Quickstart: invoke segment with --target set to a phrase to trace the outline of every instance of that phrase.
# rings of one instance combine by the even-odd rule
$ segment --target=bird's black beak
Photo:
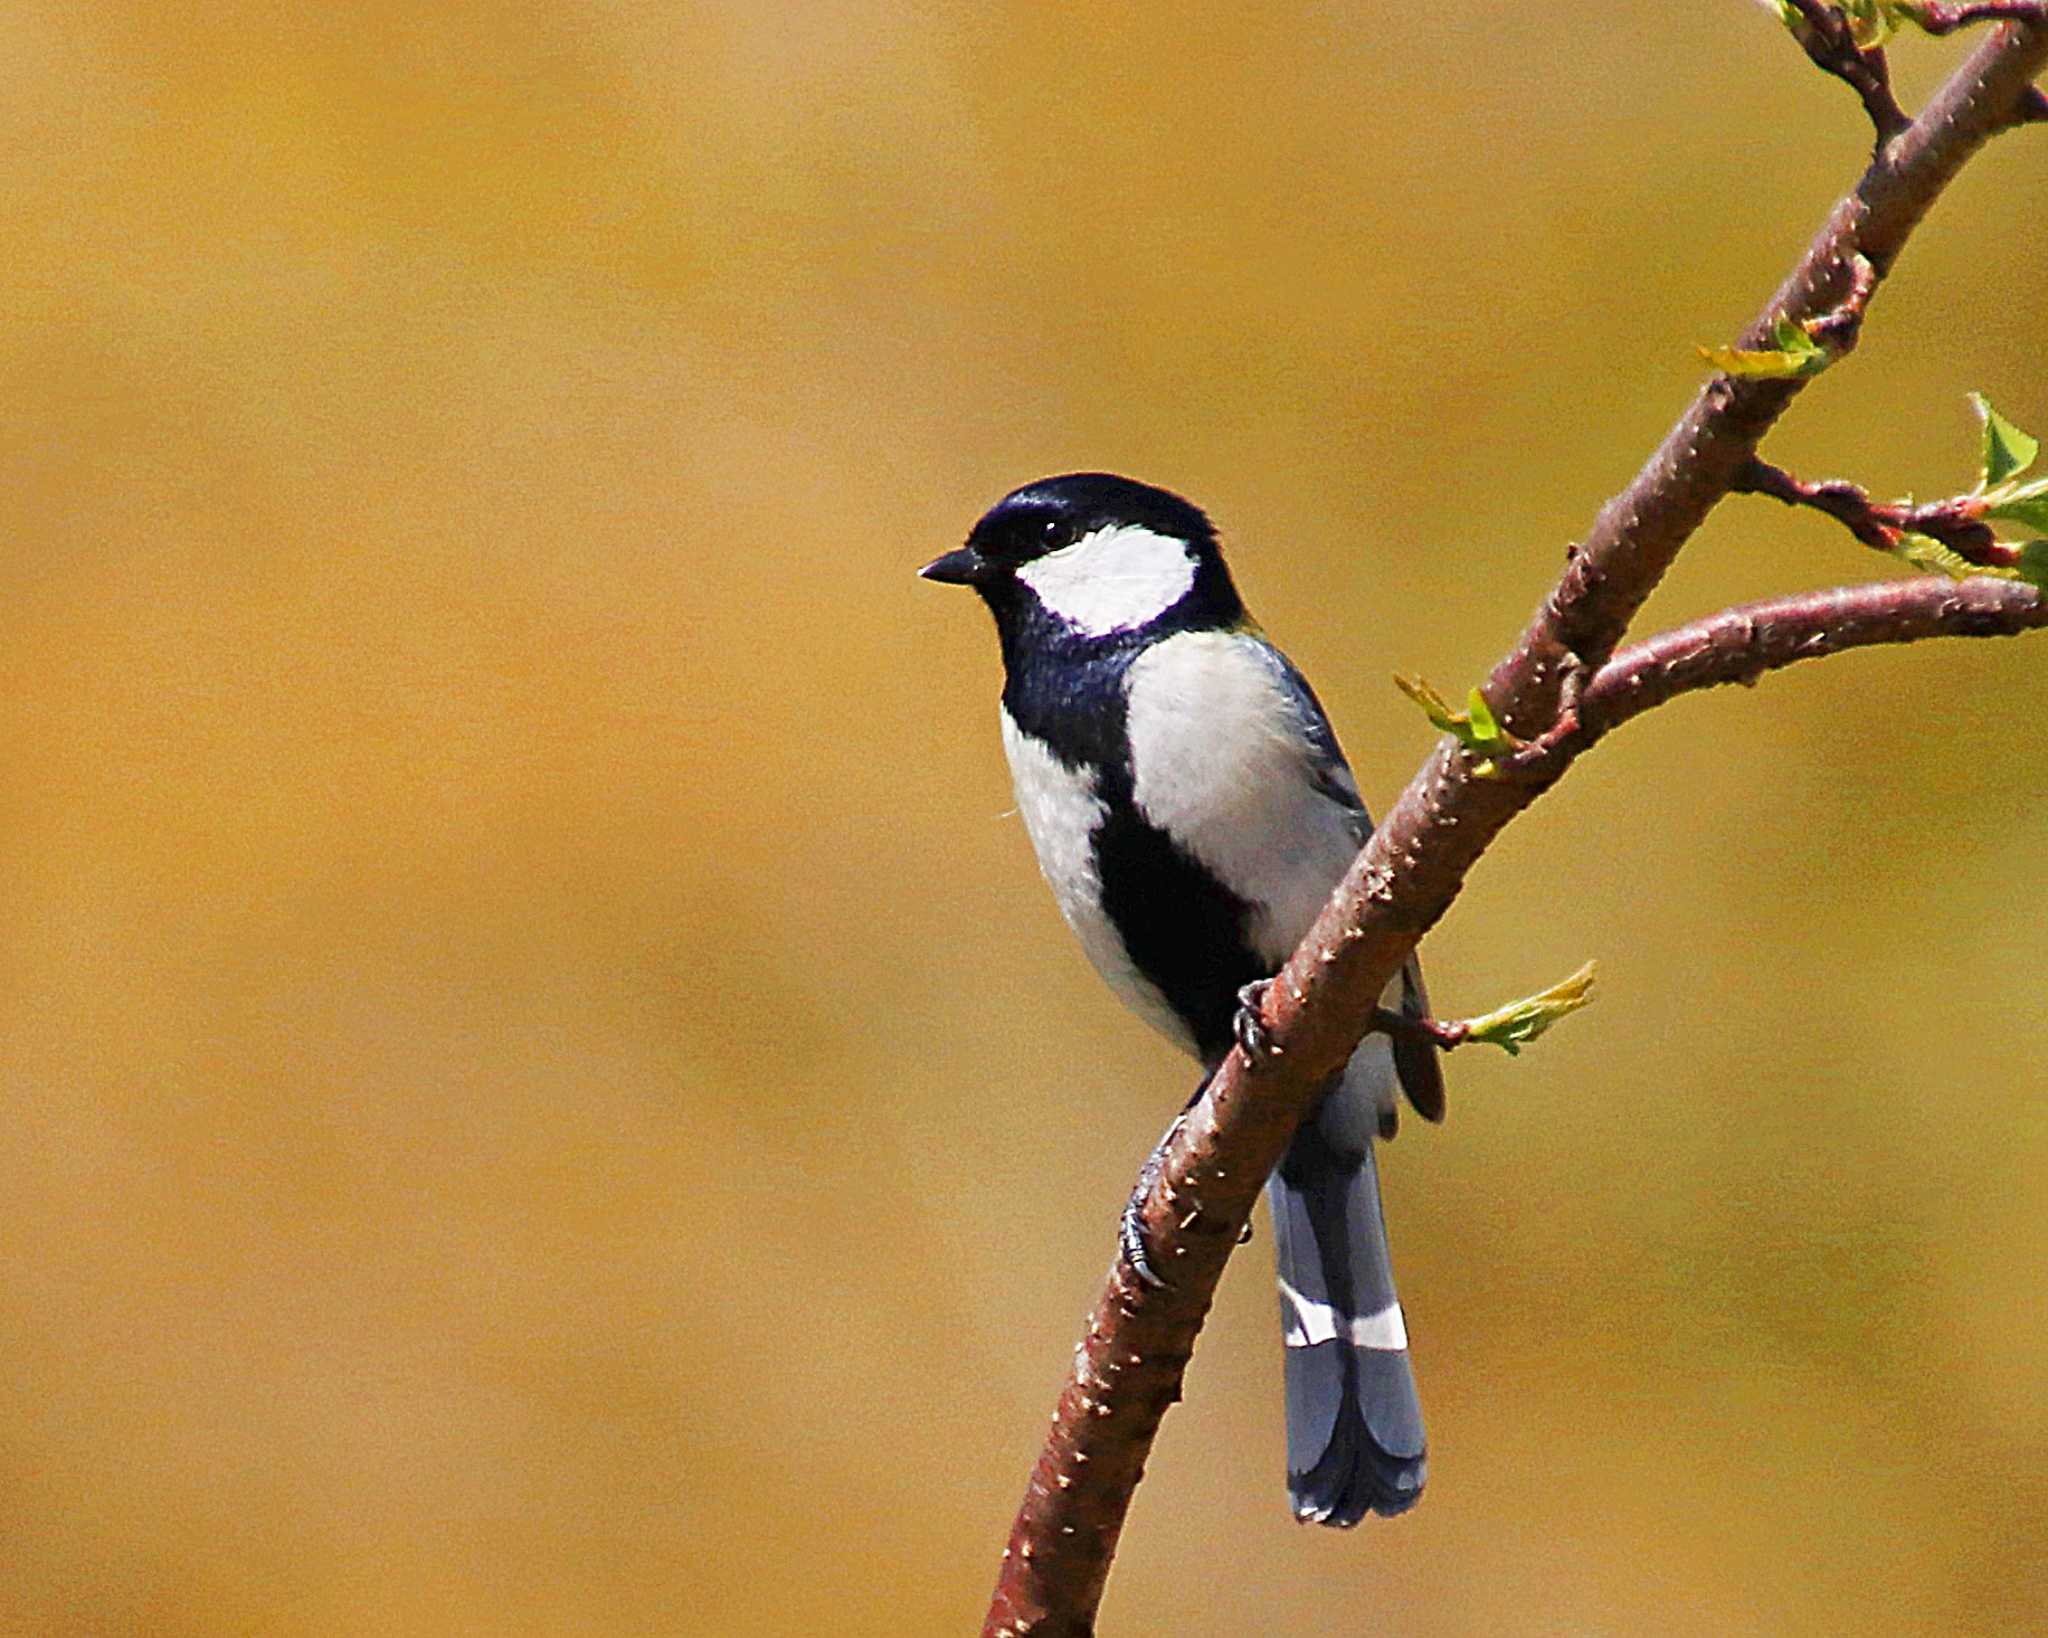
[[[972,585],[978,583],[986,567],[986,561],[973,546],[965,546],[937,558],[923,566],[919,572],[921,578],[945,584]]]

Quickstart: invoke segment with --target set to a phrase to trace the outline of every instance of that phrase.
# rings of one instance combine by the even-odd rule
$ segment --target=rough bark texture
[[[2048,626],[2048,595],[2022,581],[1975,577],[1960,581],[1922,577],[1826,590],[1734,607],[1625,648],[1596,675],[1579,704],[1586,745],[1632,718],[1681,694],[1726,683],[1754,684],[1766,671],[1858,647],[1916,641],[1939,636],[2006,636]]]
[[[1545,738],[1551,752],[1512,778],[1484,779],[1452,740],[1441,742],[1381,825],[1310,934],[1268,992],[1263,1018],[1278,1050],[1255,1065],[1234,1051],[1187,1119],[1143,1208],[1146,1238],[1168,1289],[1146,1290],[1119,1263],[1094,1307],[1011,1533],[983,1634],[1090,1634],[1124,1518],[1162,1416],[1175,1399],[1220,1274],[1264,1180],[1325,1079],[1356,1047],[1386,981],[1455,898],[1469,869],[1505,824],[1531,804],[1598,733],[1677,693],[1847,646],[1939,634],[2015,630],[2044,623],[2041,595],[2011,581],[1898,581],[1729,611],[1613,656],[1632,618],[1803,383],[1714,378],[1626,489],[1606,505],[1558,583],[1484,686],[1497,717],[1526,739]],[[1739,344],[1766,348],[1775,318],[1816,319],[1855,300],[1827,329],[1847,345],[1870,287],[1888,271],[1914,227],[1962,165],[1995,133],[2032,116],[2032,82],[2048,62],[2048,28],[2005,23],[1976,50],[1911,124],[1887,141]],[[1559,720],[1560,706],[1577,704],[1582,726]]]

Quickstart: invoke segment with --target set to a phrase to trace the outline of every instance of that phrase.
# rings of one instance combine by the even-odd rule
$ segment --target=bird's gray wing
[[[1296,711],[1309,744],[1315,753],[1312,779],[1318,792],[1350,814],[1357,844],[1362,848],[1372,831],[1372,823],[1355,780],[1327,716],[1308,681],[1280,650],[1263,641],[1260,645]]]
[[[1352,815],[1354,835],[1361,849],[1372,834],[1372,823],[1355,780],[1323,708],[1307,680],[1277,648],[1262,644],[1298,713],[1307,738],[1316,753],[1312,777],[1319,792]],[[1397,1034],[1392,1043],[1397,1078],[1410,1103],[1427,1121],[1441,1121],[1447,1105],[1438,1048],[1417,1037]],[[1399,976],[1398,1010],[1410,1017],[1428,1016],[1427,996],[1418,959],[1411,953]]]

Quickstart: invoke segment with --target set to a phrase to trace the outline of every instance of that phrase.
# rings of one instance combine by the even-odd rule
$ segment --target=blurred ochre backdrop
[[[911,577],[1013,483],[1087,464],[1188,491],[1220,519],[1251,604],[1318,682],[1376,807],[1388,803],[1429,743],[1388,673],[1475,679],[1699,379],[1691,345],[1734,334],[1864,156],[1861,116],[1752,5],[1320,7],[521,4],[158,7],[4,4],[5,39],[0,779],[0,1627],[28,1633],[941,1633],[973,1623],[1133,1167],[1188,1088],[1188,1070],[1102,993],[1057,923],[1014,821],[993,725],[996,653],[980,611]],[[1523,1060],[1457,1058],[1449,1126],[1406,1133],[1385,1169],[1434,1458],[1424,1506],[1348,1537],[1294,1528],[1282,1505],[1275,1326],[1265,1233],[1234,1270],[1133,1515],[1106,1632],[1964,1632],[2048,1626],[2048,1119],[2043,1102],[2045,642],[1851,656],[1631,727],[1507,837],[1426,951],[1441,1004],[1469,1012],[1601,957],[1604,1000]],[[1970,170],[1907,256],[1854,361],[1815,386],[1771,447],[1787,463],[1932,495],[1968,477],[1971,387],[2048,430],[2048,274],[2037,232],[2048,147],[2013,136]],[[1652,611],[1657,618],[1877,570],[1839,530],[1731,502]],[[1907,81],[1925,87],[1958,48],[1906,44]]]

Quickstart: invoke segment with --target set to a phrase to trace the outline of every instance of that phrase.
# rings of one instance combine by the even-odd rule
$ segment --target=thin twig
[[[1767,671],[1854,648],[1944,637],[2009,636],[2048,626],[2048,594],[2025,582],[1983,576],[1954,581],[1936,576],[1916,576],[1794,595],[1728,609],[1624,648],[1592,679],[1581,706],[1587,745],[1636,716],[1683,693],[1729,683],[1753,684]]]
[[[1428,1016],[1420,1016],[1384,1008],[1375,1008],[1370,1021],[1372,1031],[1406,1038],[1446,1051],[1465,1044],[1470,1037],[1471,1027],[1467,1020],[1444,1021]]]
[[[1849,85],[1855,91],[1872,123],[1878,149],[1912,123],[1891,87],[1888,64],[1882,48],[1858,49],[1848,16],[1825,0],[1790,0],[1804,24],[1793,31],[1803,50],[1819,68]]]
[[[1901,5],[1901,11],[1907,10],[1918,27],[1932,35],[1943,36],[1973,24],[2006,21],[2048,23],[2048,4],[2041,0],[1972,0],[1968,3],[1945,4],[1935,0],[1919,0],[1909,8]]]
[[[1763,495],[1789,505],[1817,510],[1843,524],[1857,540],[1879,552],[1896,555],[1908,535],[1918,535],[1937,541],[1968,563],[1987,568],[2011,568],[2019,562],[2018,549],[1997,539],[1993,527],[1982,519],[1986,504],[1980,497],[1960,496],[1921,505],[1875,502],[1863,488],[1845,480],[1804,481],[1759,458],[1753,458],[1735,475],[1732,492]]]
[[[1920,641],[1935,637],[2011,636],[2048,626],[2048,597],[2032,584],[2005,578],[1974,576],[1959,581],[1928,575],[1820,590],[1733,607],[1621,649],[1591,677],[1577,706],[1542,736],[1499,764],[1504,779],[1553,780],[1563,767],[1623,723],[1681,694],[1728,683],[1754,684],[1768,671],[1853,648]],[[1456,1033],[1457,1041],[1430,1035],[1440,1047],[1463,1041],[1459,1027],[1376,1009],[1372,1027],[1392,1033]]]

